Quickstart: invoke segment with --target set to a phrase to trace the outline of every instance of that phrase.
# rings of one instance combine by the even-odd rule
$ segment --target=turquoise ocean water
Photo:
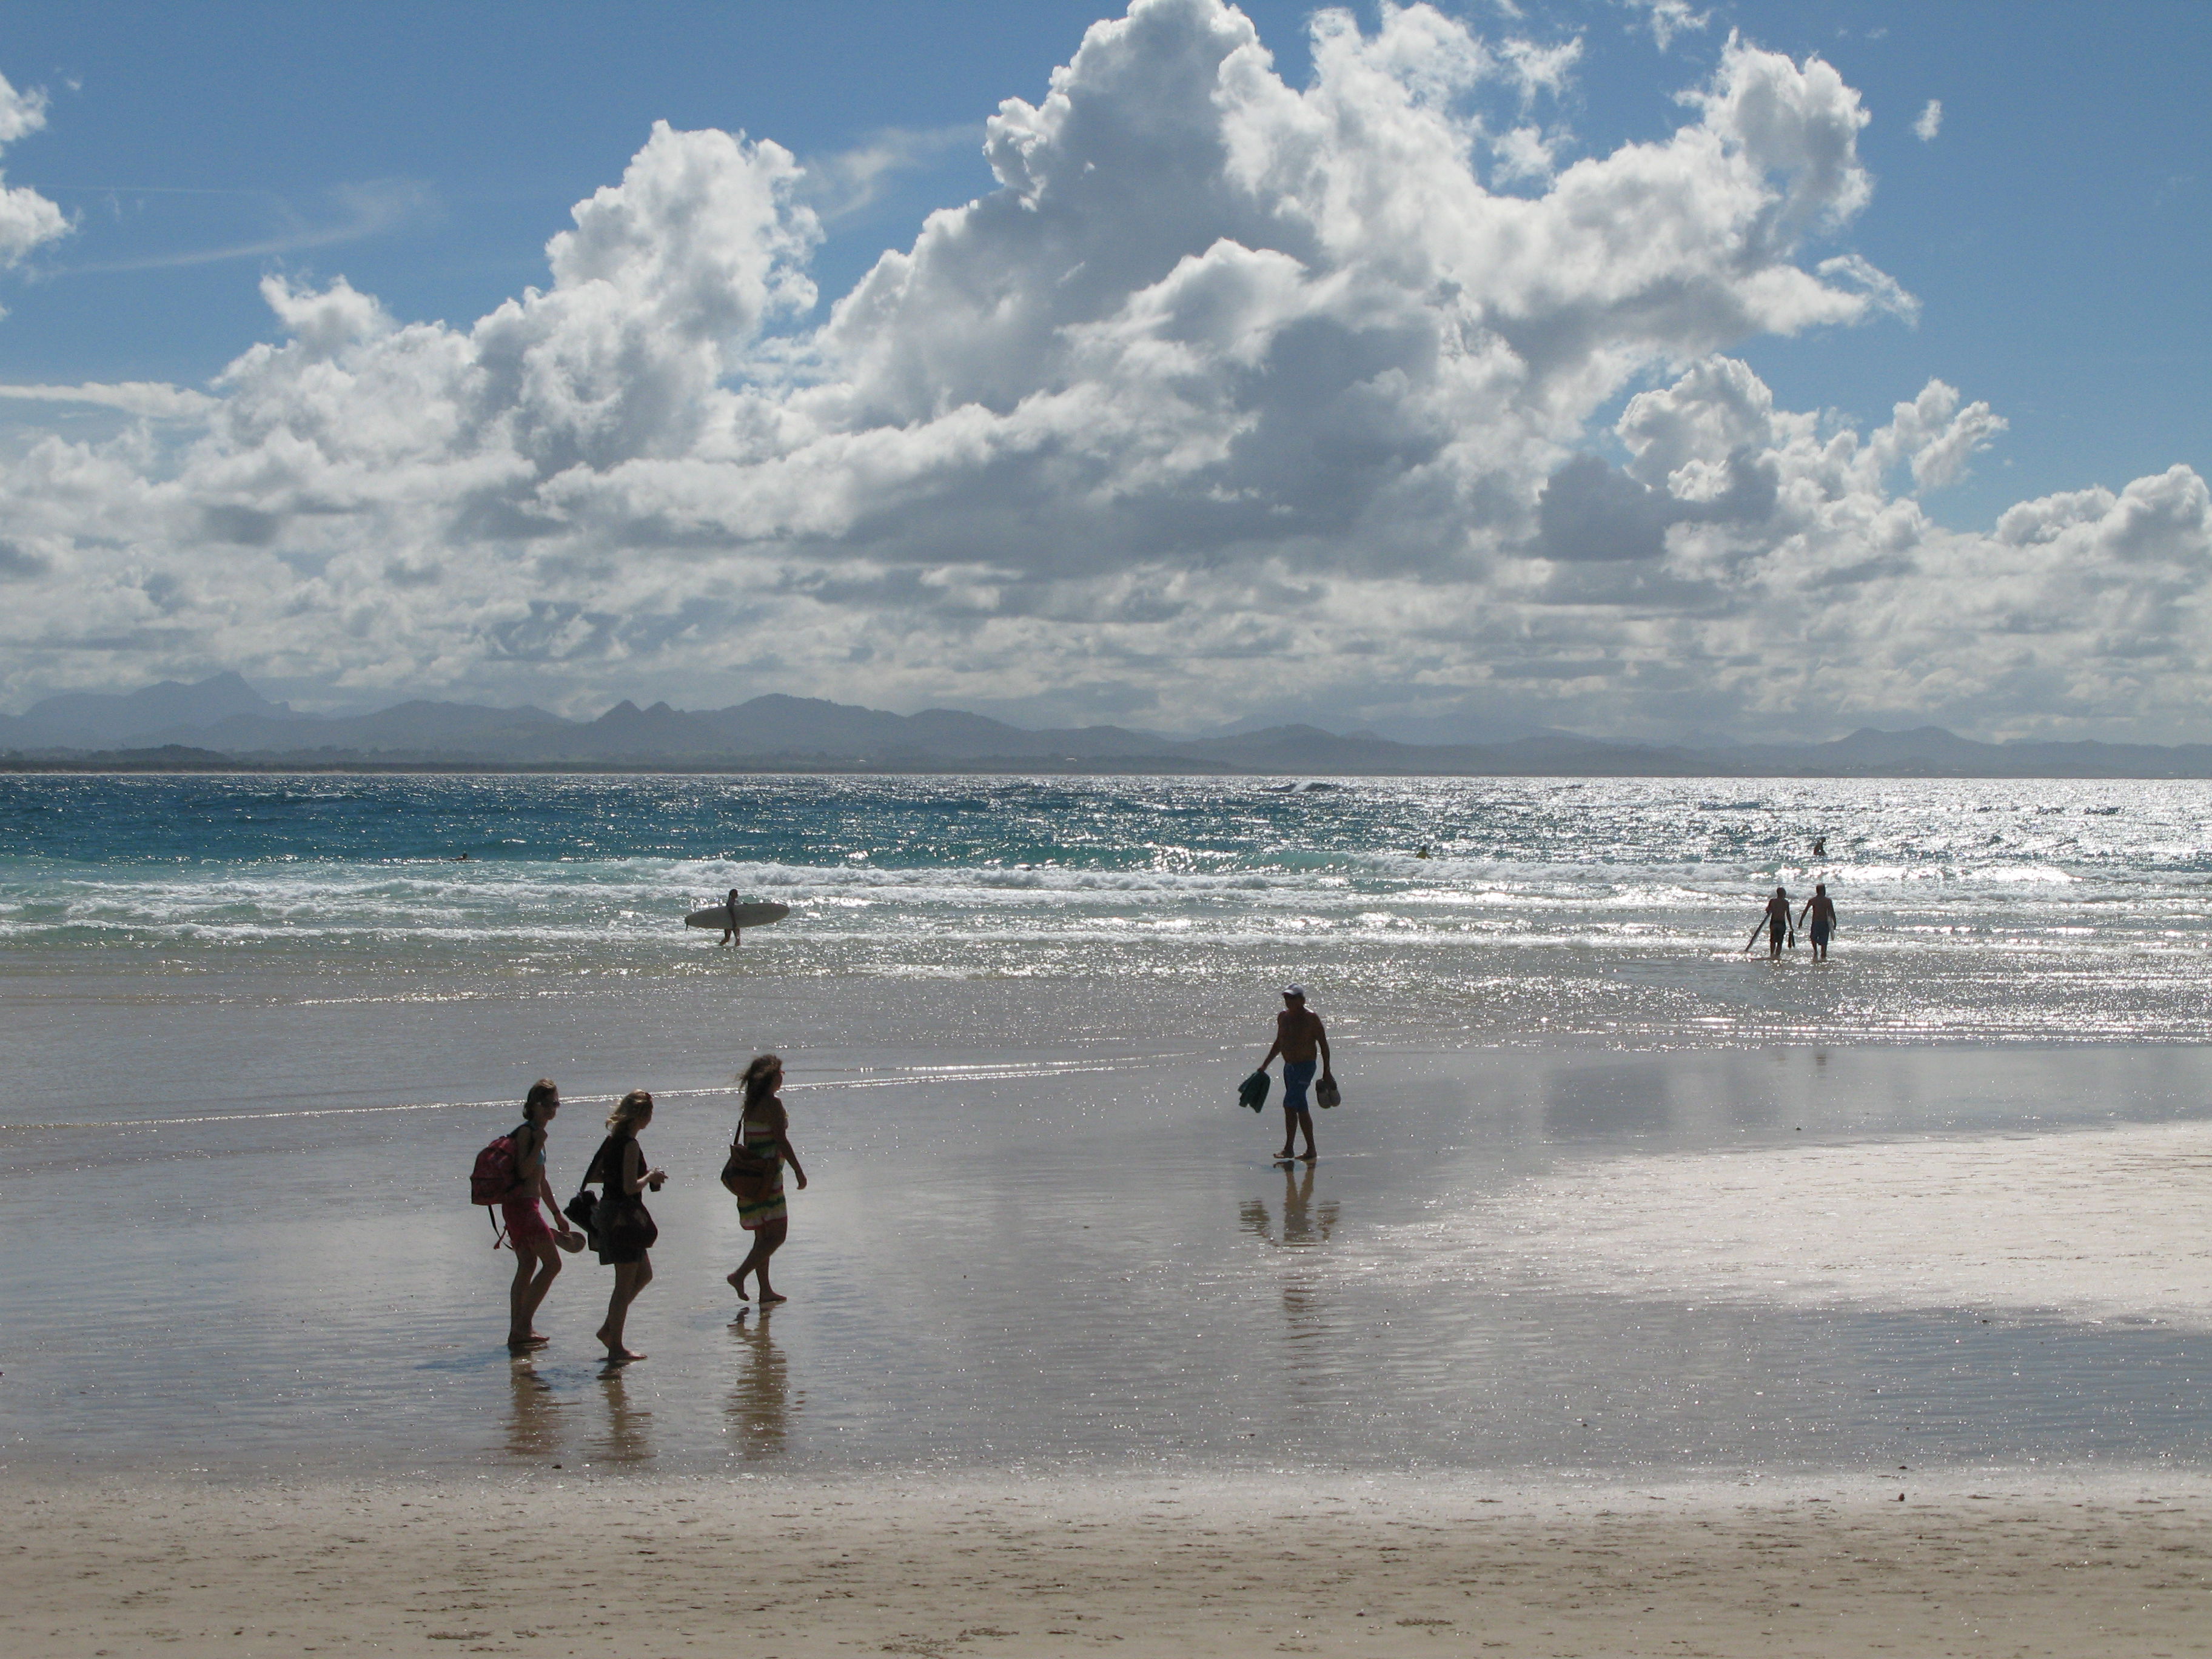
[[[0,781],[0,946],[61,963],[149,950],[182,964],[446,965],[466,973],[701,968],[671,921],[731,889],[792,905],[792,921],[756,940],[795,973],[905,975],[1088,973],[1109,952],[1121,971],[1207,981],[1304,951],[1383,1012],[1397,999],[1499,1030],[1701,1031],[1736,1018],[1741,998],[1704,969],[1741,944],[1765,890],[1831,883],[1856,978],[1842,993],[1748,1011],[1814,1035],[2193,1036],[2207,1030],[2199,955],[2212,934],[2212,788],[2199,783],[1468,780],[1346,782],[1158,781],[100,777]]]

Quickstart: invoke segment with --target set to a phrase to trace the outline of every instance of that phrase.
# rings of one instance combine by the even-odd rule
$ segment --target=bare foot
[[[647,1359],[649,1356],[643,1352],[630,1350],[624,1346],[611,1346],[607,1348],[605,1363],[610,1365],[618,1365]]]
[[[1275,1161],[1279,1162],[1291,1160],[1293,1156],[1292,1148],[1287,1146],[1274,1155]]]
[[[532,1332],[518,1334],[511,1334],[507,1342],[509,1347],[539,1347],[550,1345],[550,1338]]]
[[[1300,1155],[1297,1161],[1303,1161],[1310,1164],[1317,1161],[1317,1152],[1310,1149],[1307,1152]]]
[[[764,1288],[761,1291],[757,1300],[763,1305],[785,1303],[790,1298],[785,1296]]]
[[[735,1272],[725,1277],[741,1300],[746,1299],[745,1275]]]

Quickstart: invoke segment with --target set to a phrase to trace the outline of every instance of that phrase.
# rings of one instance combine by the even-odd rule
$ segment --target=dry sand
[[[587,1480],[568,1476],[253,1487],[61,1481],[13,1472],[0,1530],[0,1572],[12,1659],[216,1654],[732,1655],[739,1659],[854,1654],[1201,1656],[1277,1652],[1422,1656],[2011,1654],[2148,1656],[2212,1652],[2212,1490],[2153,1474],[2074,1487],[1996,1480],[1938,1491],[1869,1486],[1583,1490],[1377,1480],[929,1482],[908,1474],[871,1483],[770,1479]]]
[[[2191,1122],[2032,1134],[1953,1137],[1601,1159],[1528,1180],[1492,1202],[1466,1205],[1346,1258],[1352,1272],[1384,1267],[1428,1281],[1457,1272],[1489,1284],[1508,1276],[1627,1296],[1891,1308],[1982,1308],[2061,1313],[2077,1319],[2157,1321],[2191,1331],[2212,1329],[2212,1124]]]

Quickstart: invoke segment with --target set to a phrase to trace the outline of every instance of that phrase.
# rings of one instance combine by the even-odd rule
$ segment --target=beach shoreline
[[[2212,1264],[2193,1225],[2212,1177],[2212,1018],[2197,947],[2196,793],[2055,810],[2002,792],[1510,792],[845,791],[830,808],[785,791],[489,787],[101,797],[139,828],[92,848],[58,814],[15,868],[0,1043],[28,1079],[0,1133],[17,1232],[0,1395],[1,1553],[24,1655],[727,1651],[751,1659],[837,1653],[2182,1653],[2203,1651]],[[641,1084],[659,1095],[656,1279],[629,1328],[648,1364],[599,1365],[606,1270],[574,1257],[538,1316],[544,1350],[506,1349],[509,1272],[465,1176],[538,1076],[567,1091],[551,1160],[559,1196],[583,1173],[606,1102]],[[775,1274],[789,1305],[739,1309],[724,1277],[745,1245],[720,1183],[740,1067],[763,1048],[790,1064],[793,1135],[811,1178]],[[1314,1165],[1272,1163],[1283,1123],[1236,1103],[1285,983],[1315,986],[1346,1088]],[[1807,826],[1856,823],[1847,947],[1832,968],[1745,957],[1736,890],[1791,880]],[[793,901],[793,919],[730,951],[682,931],[678,905],[736,886]],[[162,803],[201,814],[193,862],[174,861]]]
[[[1224,1655],[1265,1651],[1354,1654],[2191,1654],[2212,1651],[2212,1484],[2193,1473],[2141,1467],[2068,1474],[2014,1469],[1786,1478],[1641,1486],[1460,1475],[976,1477],[908,1470],[833,1479],[588,1476],[572,1471],[404,1480],[313,1480],[251,1485],[18,1477],[0,1531],[0,1583],[18,1614],[10,1650],[26,1659],[107,1654],[584,1652],[611,1648],[646,1659],[710,1648],[781,1658],[848,1653]]]

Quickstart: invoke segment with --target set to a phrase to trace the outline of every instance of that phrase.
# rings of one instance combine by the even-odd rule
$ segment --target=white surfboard
[[[686,926],[722,931],[734,923],[740,928],[764,926],[784,920],[790,913],[790,907],[778,902],[739,902],[734,908],[726,903],[711,905],[691,911],[685,918]]]

